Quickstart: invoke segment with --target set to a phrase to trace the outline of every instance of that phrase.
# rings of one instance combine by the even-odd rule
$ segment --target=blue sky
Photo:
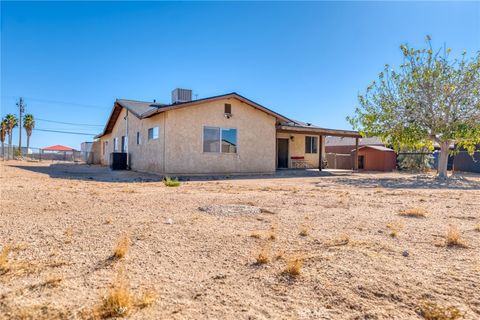
[[[101,131],[116,98],[169,102],[171,90],[177,87],[191,88],[199,98],[235,91],[286,116],[330,128],[351,129],[344,117],[353,113],[358,96],[376,76],[385,63],[401,64],[400,43],[423,46],[425,35],[430,34],[436,47],[446,43],[456,54],[465,49],[471,53],[480,49],[480,2],[406,2],[402,3],[354,2],[193,2],[1,2],[1,114],[18,113],[15,103],[20,95],[26,98],[27,110],[38,119],[83,124],[78,126],[37,120],[37,129],[93,133]],[[89,136],[74,135],[35,131],[30,145],[38,147],[61,144],[78,148],[81,141],[92,140]],[[13,142],[19,142],[16,131]]]

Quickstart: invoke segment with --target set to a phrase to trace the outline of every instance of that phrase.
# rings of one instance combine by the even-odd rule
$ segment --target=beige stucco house
[[[232,93],[196,100],[191,100],[191,90],[177,89],[172,92],[172,104],[165,104],[117,99],[103,132],[96,137],[99,145],[101,164],[110,165],[112,153],[122,152],[127,154],[128,164],[132,170],[170,175],[216,174],[274,173],[278,168],[319,168],[324,154],[324,138],[327,134],[360,138],[358,132],[352,131],[325,129],[290,119],[250,100],[236,93]]]

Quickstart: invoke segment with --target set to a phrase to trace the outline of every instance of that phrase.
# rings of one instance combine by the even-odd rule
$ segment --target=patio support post
[[[354,171],[358,171],[358,155],[359,143],[359,139],[357,136],[355,139],[355,144],[354,161]]]
[[[322,141],[322,135],[319,135],[319,170],[321,173],[322,169],[322,163],[323,161],[322,162],[323,155],[322,148],[323,150]]]

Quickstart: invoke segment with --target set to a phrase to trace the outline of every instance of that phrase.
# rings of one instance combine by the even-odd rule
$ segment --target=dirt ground
[[[166,187],[157,176],[114,172],[102,167],[77,165],[56,165],[10,161],[0,164],[1,178],[0,248],[12,248],[5,259],[0,256],[0,318],[59,318],[80,319],[102,301],[120,271],[127,277],[131,294],[138,295],[147,291],[156,293],[157,299],[152,305],[129,309],[128,319],[418,319],[428,315],[428,306],[441,313],[457,309],[467,319],[480,319],[480,175],[456,176],[446,183],[439,182],[430,175],[365,173],[299,177],[264,177],[182,182],[179,187]],[[124,233],[130,238],[130,246],[125,258],[112,259],[114,248]],[[286,266],[296,260],[303,263],[298,276],[284,273]],[[460,245],[447,245],[447,232],[456,229],[460,232]],[[417,212],[426,211],[425,217],[411,217],[398,214],[409,209]],[[266,256],[267,263],[259,264],[256,259],[261,252]]]

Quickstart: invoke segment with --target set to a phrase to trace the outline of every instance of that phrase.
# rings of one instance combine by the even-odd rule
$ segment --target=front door
[[[360,156],[358,156],[358,169],[364,169],[364,156],[362,155]]]
[[[289,139],[278,139],[277,142],[277,157],[278,155],[277,163],[277,167],[280,168],[288,168],[288,157]]]

